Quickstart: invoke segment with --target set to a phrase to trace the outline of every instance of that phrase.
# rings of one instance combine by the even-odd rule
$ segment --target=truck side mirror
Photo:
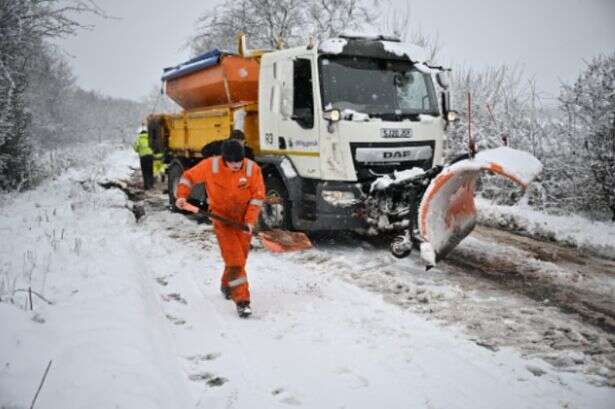
[[[340,111],[336,109],[334,109],[323,112],[323,118],[328,121],[331,122],[337,122],[341,119],[341,115]]]
[[[446,113],[449,111],[450,107],[450,93],[447,91],[443,91],[441,94],[442,113],[446,116]]]
[[[448,71],[441,71],[436,74],[436,79],[441,88],[446,89],[448,89],[450,85],[450,80],[449,76]]]
[[[445,120],[449,123],[456,122],[460,119],[457,111],[451,109],[450,104],[450,91],[445,91],[441,93],[442,107],[442,112]]]
[[[329,133],[334,133],[334,128],[333,124],[341,120],[341,112],[337,109],[329,109],[331,110],[324,111],[323,114],[323,118],[328,121],[327,129]]]

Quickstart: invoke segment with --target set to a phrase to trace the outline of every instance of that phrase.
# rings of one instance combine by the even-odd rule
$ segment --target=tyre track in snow
[[[222,299],[217,287],[217,273],[212,274],[210,262],[197,268],[188,268],[186,273],[177,272],[170,277],[163,292],[172,291],[180,293],[187,301],[187,305],[162,304],[164,308],[176,306],[191,328],[175,327],[169,323],[178,340],[178,353],[185,358],[187,353],[203,356],[208,350],[223,352],[200,373],[205,376],[219,364],[218,374],[228,378],[228,383],[221,387],[197,390],[197,407],[250,407],[255,399],[265,407],[310,406],[309,401],[323,397],[306,392],[305,383],[331,381],[333,390],[342,386],[349,392],[365,394],[372,385],[383,381],[396,383],[385,388],[399,391],[403,383],[401,373],[406,374],[409,367],[400,373],[396,373],[404,364],[387,365],[404,353],[425,350],[416,334],[412,343],[411,328],[401,320],[395,326],[383,311],[369,309],[372,304],[356,304],[357,316],[352,319],[344,313],[347,309],[336,309],[337,303],[343,304],[353,299],[349,293],[363,291],[343,289],[336,277],[345,272],[343,263],[326,246],[338,247],[327,238],[316,240],[319,248],[305,252],[273,256],[256,248],[248,269],[260,272],[251,279],[256,289],[254,318],[242,321],[236,317],[231,303]],[[360,345],[383,341],[382,332],[377,335],[372,332],[379,330],[388,334],[383,338],[392,344],[383,349],[390,360],[381,361],[382,379],[360,369],[362,365],[331,367],[326,359],[295,361],[296,354],[305,343],[308,357],[315,343],[335,350],[335,344],[343,344],[342,351],[353,347],[353,343]],[[153,236],[166,232],[166,237],[185,243],[193,257],[182,264],[186,267],[193,265],[200,246],[210,249],[215,243],[212,233],[206,226],[186,226],[190,221],[180,215],[164,213],[162,218],[182,220],[178,226],[157,232]],[[367,247],[370,262],[361,266],[362,272],[386,267],[388,254],[380,249]],[[472,362],[470,366],[493,365],[490,360],[484,361],[484,357],[475,362],[470,356],[458,355],[457,348],[450,345],[442,350],[441,356],[465,362]],[[309,322],[311,308],[323,307],[323,302],[332,316],[331,322]],[[364,338],[340,339],[336,331],[341,326],[361,327]],[[323,299],[318,288],[331,280],[338,282],[335,287],[348,298],[331,298],[330,291]],[[417,359],[412,365],[415,371],[422,369],[431,375],[438,363],[420,361],[419,357],[405,356],[407,364]],[[307,365],[313,373],[305,377],[300,372],[286,378],[290,361],[305,370]],[[556,373],[548,373],[546,382],[566,388],[572,387]],[[519,385],[510,387],[523,390],[523,384],[533,375],[522,368],[517,369]],[[268,381],[262,379],[262,370],[269,365],[277,375]],[[407,338],[408,348],[397,351],[397,337]],[[299,276],[292,275],[292,262],[297,264]],[[366,347],[371,353],[380,354],[376,345]],[[274,286],[267,288],[259,282],[260,278]],[[163,264],[164,255],[152,259]],[[281,350],[272,349],[270,345],[279,345]],[[351,237],[349,244],[357,244]],[[388,398],[400,403],[394,396]],[[287,277],[277,284],[281,276]],[[377,325],[382,319],[382,329]],[[336,357],[335,362],[345,361]],[[343,393],[339,397],[351,396]]]
[[[320,254],[293,255],[299,262],[316,264],[324,271],[335,271],[353,283],[374,292],[382,294],[385,300],[450,325],[461,325],[477,344],[496,351],[503,347],[514,347],[529,357],[539,357],[550,363],[556,370],[586,373],[594,384],[615,386],[615,338],[608,327],[602,326],[596,299],[603,300],[609,313],[613,287],[600,287],[610,274],[599,271],[593,273],[601,276],[592,283],[588,267],[584,273],[588,278],[576,287],[564,284],[575,272],[562,272],[555,263],[529,259],[528,253],[510,247],[480,240],[481,228],[476,233],[451,254],[451,258],[427,273],[413,257],[402,260],[392,259],[383,243],[376,241],[366,242],[350,235],[339,233],[315,239]],[[519,271],[525,271],[525,264],[532,266],[533,277],[526,280]],[[575,304],[581,312],[584,305],[591,305],[586,314],[571,313]],[[567,294],[557,302],[546,297],[552,295]],[[490,250],[498,250],[509,255],[491,254]],[[495,272],[487,272],[490,266]]]
[[[578,314],[578,320],[594,325],[612,335],[615,335],[615,298],[612,289],[606,291],[574,284],[586,277],[592,278],[615,279],[615,262],[588,256],[572,254],[573,250],[547,243],[542,243],[534,240],[489,228],[481,227],[472,235],[484,242],[492,238],[501,243],[512,246],[525,252],[532,262],[526,262],[523,258],[513,259],[500,254],[488,255],[462,247],[450,255],[444,262],[445,266],[460,274],[478,275],[482,278],[493,282],[502,288],[525,296],[538,302],[547,302],[557,307],[566,314]],[[533,260],[552,264],[550,270],[561,269],[558,274],[545,274],[541,272],[541,266]]]
[[[498,290],[533,300],[521,310],[523,314],[541,318],[533,318],[536,324],[532,330],[525,329],[530,335],[524,343],[521,337],[521,346],[531,355],[538,353],[546,360],[562,370],[580,370],[586,373],[599,375],[603,380],[596,383],[615,386],[615,262],[576,249],[534,239],[480,225],[466,242],[453,251],[440,268],[467,280],[479,279]],[[533,343],[540,347],[528,348]],[[498,341],[497,337],[491,337],[491,341]]]
[[[449,325],[462,326],[472,341],[496,352],[500,347],[514,347],[528,357],[541,357],[559,371],[585,373],[593,384],[615,386],[615,339],[613,335],[613,278],[608,269],[612,261],[575,254],[572,250],[503,232],[480,228],[436,268],[426,273],[414,256],[401,260],[393,259],[382,241],[365,240],[348,233],[336,233],[314,237],[315,249],[307,252],[281,255],[286,259],[328,273],[332,272],[355,285],[382,295],[386,301]],[[167,206],[163,197],[147,197],[149,211],[160,211]],[[582,267],[577,272],[571,266]],[[611,284],[604,288],[604,280]]]

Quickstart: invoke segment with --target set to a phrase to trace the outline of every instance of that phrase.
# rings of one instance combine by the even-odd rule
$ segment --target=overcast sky
[[[615,52],[615,0],[433,0],[419,1],[391,0],[399,10],[406,10],[406,2],[410,5],[412,24],[428,35],[438,35],[442,48],[442,63],[482,68],[489,65],[521,65],[528,76],[534,77],[545,97],[557,96],[560,81],[572,82],[583,67],[583,60],[588,60],[596,54]],[[81,88],[97,90],[107,95],[136,99],[148,93],[151,88],[158,85],[162,68],[182,61],[189,57],[189,50],[183,46],[194,32],[194,23],[197,17],[211,9],[219,2],[198,0],[96,0],[98,4],[109,14],[120,18],[104,20],[92,17],[85,18],[86,22],[96,25],[93,30],[80,32],[78,36],[60,41],[60,46],[67,52]]]

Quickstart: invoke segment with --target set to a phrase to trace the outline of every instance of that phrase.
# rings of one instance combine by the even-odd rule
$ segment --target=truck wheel
[[[168,195],[170,208],[174,211],[178,211],[175,205],[177,186],[184,170],[180,162],[174,160],[169,166],[167,173],[168,177]]]
[[[265,180],[266,192],[266,199],[261,211],[259,223],[263,228],[270,229],[292,229],[290,202],[288,198],[288,194],[284,185],[280,178],[274,175],[268,175]]]
[[[409,233],[403,235],[399,235],[394,238],[391,242],[389,248],[392,255],[397,258],[404,258],[410,255],[412,248],[412,244]]]

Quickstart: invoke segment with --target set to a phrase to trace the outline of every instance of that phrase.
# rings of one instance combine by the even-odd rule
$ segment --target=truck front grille
[[[390,173],[394,171],[400,171],[417,167],[427,170],[433,166],[433,158],[435,146],[435,141],[413,141],[415,142],[369,143],[350,143],[354,166],[360,183],[372,180],[382,175]],[[379,162],[376,155],[369,155],[370,149],[381,154],[384,150],[388,153],[387,157],[382,156],[382,160]],[[403,151],[403,148],[411,148],[420,148],[415,149]],[[357,157],[357,148],[361,153],[360,158]],[[373,160],[371,163],[364,160]]]

